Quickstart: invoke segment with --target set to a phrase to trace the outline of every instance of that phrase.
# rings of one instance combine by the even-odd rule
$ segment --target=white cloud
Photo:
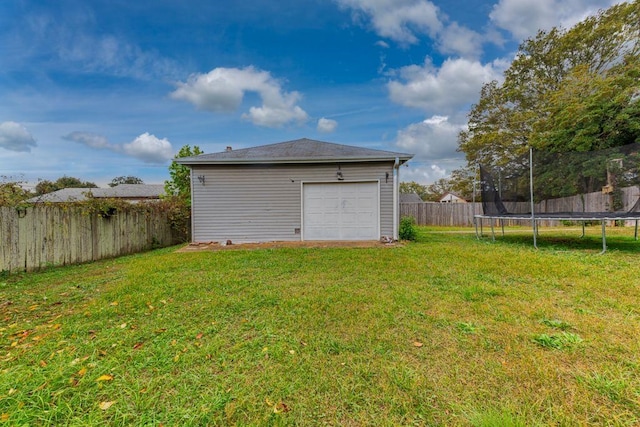
[[[337,121],[331,119],[327,119],[323,117],[318,120],[317,126],[317,130],[320,132],[325,133],[329,133],[334,132],[338,125]]]
[[[374,30],[378,35],[392,40],[402,45],[417,44],[421,42],[420,37],[426,35],[436,42],[435,46],[441,53],[458,55],[464,57],[479,57],[482,52],[482,44],[486,41],[496,42],[493,37],[484,36],[455,22],[451,22],[432,1],[426,0],[335,0],[342,8],[352,9],[355,21],[369,20]],[[382,47],[388,47],[387,42],[380,41],[375,44]]]
[[[457,137],[460,131],[465,129],[464,115],[452,120],[446,116],[435,115],[419,123],[411,124],[397,133],[396,144],[402,151],[415,154],[414,158],[410,161],[408,170],[403,169],[401,179],[405,181],[414,181],[425,184],[434,182],[441,178],[448,177],[452,171],[464,165],[465,161],[463,155],[457,151]]]
[[[407,182],[414,181],[423,185],[432,183],[440,179],[450,176],[452,170],[457,168],[461,165],[457,164],[447,165],[443,167],[437,164],[431,163],[417,163],[412,161],[408,165],[407,169],[401,169],[400,174],[400,180],[403,182]]]
[[[370,18],[373,27],[378,35],[388,38],[400,43],[409,44],[414,44],[418,42],[417,34],[427,34],[433,37],[443,27],[438,15],[440,10],[432,2],[425,0],[335,0],[341,7],[352,9],[355,14],[354,19],[361,19],[357,12],[361,12]]]
[[[0,148],[3,148],[7,150],[21,152],[30,152],[32,147],[37,146],[35,139],[27,130],[27,129],[18,123],[11,121],[0,123]]]
[[[391,99],[398,104],[422,109],[430,113],[448,114],[466,106],[477,100],[481,88],[483,84],[495,79],[500,79],[504,63],[497,61],[484,65],[479,62],[466,59],[448,59],[444,61],[440,68],[435,68],[430,59],[426,58],[423,66],[415,65],[407,66],[399,70],[400,81],[392,81],[388,83],[388,88]]]
[[[12,59],[12,66],[21,63],[25,67],[35,61],[45,57],[49,68],[67,71],[72,70],[76,73],[97,73],[121,77],[130,77],[138,79],[173,79],[182,74],[179,63],[162,56],[155,50],[146,50],[118,34],[97,31],[97,19],[90,6],[77,4],[73,7],[66,7],[62,14],[47,13],[46,8],[33,8],[26,14],[15,20],[12,36],[9,42],[15,55]]]
[[[466,125],[455,123],[449,120],[449,117],[435,115],[419,123],[412,124],[398,132],[396,140],[396,145],[405,152],[414,153],[417,160],[426,160],[433,161],[437,159],[461,158],[461,154],[457,152],[457,137],[460,131],[465,129]]]
[[[147,163],[158,164],[162,164],[173,158],[173,149],[171,144],[166,138],[160,139],[153,135],[146,132],[140,135],[131,142],[122,144],[113,144],[108,141],[106,137],[88,132],[74,132],[63,137],[64,139],[82,144],[95,149],[105,149],[116,152],[122,153]]]
[[[216,112],[232,112],[239,108],[246,92],[255,92],[260,96],[263,104],[259,107],[252,107],[242,116],[258,126],[279,127],[291,122],[305,122],[308,118],[307,113],[296,104],[302,99],[298,92],[283,92],[279,81],[273,78],[269,72],[258,70],[251,66],[245,68],[216,68],[206,74],[195,74],[189,77],[186,83],[179,82],[175,91],[170,94],[172,98],[189,102],[201,110]]]
[[[108,141],[106,137],[99,135],[91,133],[85,132],[73,132],[68,135],[63,137],[63,139],[81,143],[90,147],[95,148],[114,148]]]
[[[173,158],[173,150],[171,144],[166,138],[160,139],[155,136],[148,133],[143,133],[131,142],[129,143],[123,144],[122,148],[125,153],[146,163],[162,163]]]
[[[622,0],[500,0],[493,8],[490,18],[495,25],[508,31],[518,40],[534,36],[538,30],[548,30],[555,26],[561,26],[568,28],[601,9],[607,8],[616,3],[622,3]]]
[[[479,57],[482,52],[482,45],[485,38],[479,34],[465,27],[461,26],[454,22],[443,30],[438,37],[438,48],[440,52],[447,54],[458,54],[465,58],[474,57]]]

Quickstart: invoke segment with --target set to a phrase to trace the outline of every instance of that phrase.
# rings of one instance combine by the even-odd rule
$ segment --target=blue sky
[[[457,151],[456,134],[465,127],[467,111],[477,100],[482,83],[501,78],[520,42],[540,29],[572,25],[587,16],[620,1],[610,0],[245,0],[239,3],[204,0],[56,0],[5,0],[0,3],[0,175],[34,184],[40,179],[55,179],[66,174],[104,186],[116,176],[136,175],[148,183],[162,183],[168,176],[169,161],[184,144],[197,145],[206,153],[305,138],[415,154],[408,168],[402,170],[402,179],[430,184],[465,162]]]

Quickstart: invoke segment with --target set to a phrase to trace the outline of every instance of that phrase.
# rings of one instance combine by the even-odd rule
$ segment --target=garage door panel
[[[342,224],[345,225],[356,226],[358,223],[358,214],[356,213],[343,213],[342,218]]]
[[[378,183],[369,182],[367,183],[311,183],[303,185],[303,236],[305,240],[374,240],[379,238],[379,216]]]

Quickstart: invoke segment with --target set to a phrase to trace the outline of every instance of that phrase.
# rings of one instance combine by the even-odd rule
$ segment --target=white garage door
[[[379,236],[379,194],[377,182],[367,182],[365,183],[309,183],[303,185],[303,240],[377,240]]]

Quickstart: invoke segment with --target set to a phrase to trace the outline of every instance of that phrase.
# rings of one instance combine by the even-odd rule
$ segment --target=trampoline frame
[[[531,214],[522,214],[474,215],[474,225],[477,240],[481,238],[483,234],[482,225],[482,220],[486,219],[490,221],[492,239],[495,243],[495,230],[494,226],[495,220],[498,220],[502,229],[502,234],[504,238],[504,220],[522,220],[531,222],[534,248],[538,249],[537,241],[539,221],[570,221],[582,223],[582,237],[585,237],[585,223],[588,221],[600,221],[601,225],[602,249],[600,255],[604,254],[607,250],[606,239],[606,221],[615,221],[620,220],[631,221],[635,221],[634,239],[638,241],[638,226],[640,219],[640,213],[634,214],[627,212],[600,212],[570,213],[564,212],[535,214],[535,210],[533,180],[533,149],[529,148],[529,173],[531,210]],[[474,183],[474,202],[476,188]],[[478,231],[478,222],[480,222],[480,231]]]

